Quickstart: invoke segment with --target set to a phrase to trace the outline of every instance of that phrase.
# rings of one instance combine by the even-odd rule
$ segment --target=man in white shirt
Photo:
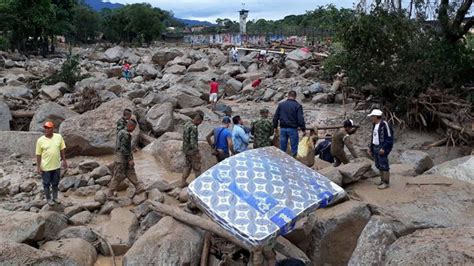
[[[384,120],[382,119],[383,113],[381,110],[375,109],[367,116],[370,117],[373,126],[372,139],[369,148],[369,153],[373,156],[375,163],[376,167],[380,170],[381,176],[381,181],[378,185],[378,189],[385,189],[389,188],[390,181],[389,166],[388,156],[391,151],[393,147],[393,130],[389,124]]]

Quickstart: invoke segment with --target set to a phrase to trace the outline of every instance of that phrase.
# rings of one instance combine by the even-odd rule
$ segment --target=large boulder
[[[85,226],[71,226],[59,232],[57,236],[58,239],[77,238],[79,238],[88,242],[92,244],[96,241],[97,241],[98,237],[91,229]]]
[[[329,208],[318,210],[309,217],[307,225],[310,229],[308,237],[299,238],[295,241],[306,253],[313,262],[318,262],[319,265],[346,265],[350,258],[356,246],[360,234],[370,219],[371,213],[367,205],[356,201],[348,201]]]
[[[10,121],[12,120],[12,116],[8,105],[5,102],[1,101],[0,101],[0,131],[9,131],[10,129]]]
[[[190,72],[203,72],[208,70],[209,68],[208,64],[202,60],[200,60],[195,63],[189,66],[187,71]]]
[[[386,256],[385,265],[474,265],[474,227],[459,227],[457,228],[437,228],[433,229],[419,230],[412,234],[400,238],[392,244],[386,252]]]
[[[228,96],[232,96],[237,94],[241,91],[243,86],[242,82],[239,81],[235,79],[231,78],[226,83],[226,85],[224,89],[226,95]]]
[[[185,156],[182,150],[182,139],[180,134],[167,132],[163,135],[152,143],[145,147],[144,151],[151,154],[159,161],[160,161],[167,170],[173,172],[182,172],[186,164]],[[210,146],[205,141],[199,141],[199,149],[201,153],[202,169],[200,170],[204,171],[210,168],[215,165],[217,161],[215,157],[211,155],[212,150]]]
[[[4,240],[0,240],[0,264],[5,265],[27,265],[50,266],[73,265],[74,263],[71,259],[64,257],[59,256],[50,252],[37,249],[26,244],[22,244],[10,241]]]
[[[25,86],[21,85],[23,86],[8,86],[0,87],[0,95],[7,96],[5,97],[21,98],[25,98],[29,99],[32,98],[32,93],[30,89]]]
[[[152,129],[155,134],[159,136],[173,129],[173,118],[174,120],[173,111],[173,105],[167,101],[166,103],[154,105],[146,114],[146,121]]]
[[[31,158],[35,156],[35,148],[37,139],[43,135],[42,133],[38,132],[33,132],[11,131],[0,131],[0,157],[4,156],[8,156],[14,153],[29,157]]]
[[[53,102],[47,102],[39,107],[36,111],[30,123],[29,131],[44,132],[43,125],[46,121],[52,121],[55,125],[58,128],[65,119],[79,115],[79,114],[73,111],[68,108]]]
[[[252,64],[254,63],[255,59],[254,60],[255,54],[253,53],[250,54],[245,56],[240,57],[238,60],[243,67],[247,68]]]
[[[305,49],[296,49],[287,54],[286,60],[292,60],[298,62],[299,62],[311,59],[313,54]]]
[[[177,57],[183,56],[183,53],[180,51],[176,49],[162,49],[156,52],[155,52],[152,58],[153,62],[161,66],[162,66],[166,65],[169,61],[173,60]]]
[[[129,100],[125,98],[119,98],[103,104],[95,110],[89,111],[79,116],[71,117],[63,121],[60,127],[60,132],[63,136],[65,140],[67,148],[67,153],[73,155],[91,155],[110,154],[114,152],[116,139],[116,122],[122,115],[124,108],[134,109],[134,104]],[[133,134],[136,140],[139,133],[138,126]]]
[[[365,161],[361,162],[357,162],[351,163],[338,167],[338,169],[343,177],[342,184],[345,185],[359,181],[364,175],[367,172],[371,169],[371,165],[368,161]]]
[[[46,240],[50,240],[55,239],[58,233],[59,232],[64,229],[67,228],[68,224],[68,220],[66,216],[64,214],[53,211],[42,211],[41,213],[40,211],[40,216],[44,219],[45,223],[44,231],[43,233],[44,237]]]
[[[141,64],[137,66],[136,73],[141,76],[146,80],[149,80],[154,79],[158,76],[162,76],[160,72],[151,64]]]
[[[426,153],[421,151],[413,150],[408,150],[404,152],[403,152],[400,157],[399,159],[400,163],[405,164],[410,164],[415,166],[415,170],[417,174],[421,174],[428,170],[434,166],[434,163],[431,157]]]
[[[138,221],[136,217],[132,212],[127,209],[121,208],[116,208],[111,211],[110,216],[110,221],[103,224],[97,229],[98,233],[107,239],[116,255],[122,255],[126,253],[130,248],[135,240],[137,230],[138,232],[139,225]]]
[[[10,241],[21,243],[32,241],[38,241],[44,239],[44,234],[46,223],[44,218],[39,214],[28,212],[13,212],[0,209],[0,239],[7,239]]]
[[[145,232],[143,236],[139,238],[133,246],[125,255],[123,261],[123,265],[192,265],[197,266],[199,263],[203,242],[203,233],[197,229],[185,225],[168,216],[163,218],[155,225]]]
[[[67,84],[63,82],[56,83],[58,84],[47,86],[49,85],[43,85],[40,90],[40,94],[47,99],[55,101],[53,100],[55,100],[59,98],[63,95],[63,92],[66,92],[68,88],[68,86]]]
[[[474,155],[464,157],[445,162],[432,168],[425,173],[427,174],[433,174],[445,176],[451,178],[468,182],[474,184]]]
[[[186,73],[186,68],[185,66],[177,65],[173,65],[169,67],[165,70],[166,75],[167,74],[182,75]]]
[[[184,93],[179,93],[176,97],[178,100],[178,106],[181,108],[191,108],[200,106],[205,104],[205,101],[204,101],[200,98],[196,96]]]
[[[125,51],[123,47],[119,46],[115,46],[115,47],[110,48],[105,51],[103,60],[107,62],[114,63],[115,63],[119,62],[122,58],[124,54]]]
[[[185,56],[180,56],[182,57],[177,57],[173,60],[167,63],[168,66],[173,65],[181,65],[186,67],[190,66],[193,62],[189,57]]]
[[[74,265],[93,266],[97,258],[97,253],[94,247],[88,242],[82,239],[78,238],[71,238],[67,239],[63,239],[55,241],[46,242],[40,249],[46,251],[50,252],[59,256],[68,258],[72,261]]]

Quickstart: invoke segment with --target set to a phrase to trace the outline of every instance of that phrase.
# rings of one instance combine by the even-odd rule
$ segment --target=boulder
[[[124,54],[125,51],[123,47],[119,46],[115,46],[115,47],[110,48],[105,51],[103,61],[105,61],[111,63],[115,63],[119,62],[122,58]]]
[[[451,178],[468,182],[474,185],[474,155],[464,157],[445,162],[439,165],[435,166],[426,172],[426,174],[433,174],[445,176]]]
[[[143,236],[139,238],[129,251],[125,254],[122,265],[193,265],[197,266],[199,263],[203,242],[203,234],[197,229],[190,227],[179,222],[170,217],[164,217],[155,225],[145,232]]]
[[[247,68],[252,64],[253,64],[255,60],[254,61],[255,54],[253,53],[250,54],[245,56],[241,56],[238,60],[243,67]]]
[[[111,211],[110,217],[110,221],[109,221],[102,225],[97,229],[100,234],[105,237],[112,247],[115,255],[121,255],[125,254],[132,245],[135,239],[135,234],[138,228],[138,221],[134,214],[128,210],[123,208],[116,208]]]
[[[110,214],[112,210],[121,207],[114,201],[108,201],[103,205],[98,214],[101,215],[106,215]]]
[[[202,60],[200,60],[195,63],[189,66],[187,71],[190,72],[203,72],[208,70],[209,68],[208,64]]]
[[[61,179],[59,185],[59,190],[62,192],[64,192],[72,188],[79,188],[87,185],[87,180],[84,176],[80,175],[75,175],[73,176],[68,176]]]
[[[187,67],[191,65],[193,62],[189,57],[185,56],[179,56],[181,57],[177,57],[173,60],[167,63],[168,66],[175,65],[179,65]]]
[[[99,185],[89,185],[87,186],[81,187],[77,189],[74,193],[77,196],[81,197],[85,197],[94,196],[98,190],[99,191],[101,188],[101,186]]]
[[[122,115],[123,110],[126,108],[134,109],[133,103],[129,100],[125,98],[119,98],[103,104],[95,110],[89,111],[79,116],[70,117],[62,122],[59,132],[63,135],[67,147],[66,150],[69,155],[94,155],[109,154],[113,153],[115,149],[116,133],[116,122]],[[133,134],[135,139],[134,143],[137,143],[139,132],[138,127]]]
[[[129,49],[129,50],[124,52],[123,58],[127,60],[127,62],[133,65],[135,65],[139,63],[141,59],[140,56],[139,56]]]
[[[286,60],[292,60],[298,62],[299,62],[311,59],[312,57],[312,53],[303,48],[301,49],[296,49],[287,54]]]
[[[323,209],[319,209],[314,213],[310,215],[307,223],[310,231],[308,238],[300,238],[296,243],[307,253],[312,262],[317,262],[321,265],[346,265],[350,259],[353,252],[356,247],[359,236],[369,220],[371,213],[367,205],[354,201],[348,201],[329,208]]]
[[[93,266],[97,258],[97,253],[94,247],[88,242],[82,239],[78,238],[71,238],[67,239],[62,239],[55,241],[46,242],[45,244],[41,246],[41,250],[47,251],[60,256],[67,258],[72,261],[74,265],[78,265]]]
[[[235,78],[236,79],[243,82],[243,81],[248,80],[249,84],[254,81],[260,78],[260,79],[264,77],[264,76],[262,73],[258,72],[254,72],[250,73],[246,73],[237,75]],[[244,81],[244,86],[246,85]]]
[[[42,211],[39,215],[44,219],[45,223],[44,232],[43,230],[44,239],[49,240],[55,239],[58,233],[59,232],[64,229],[68,227],[68,221],[67,217],[63,214],[55,211]],[[44,206],[48,206],[50,205],[46,205]]]
[[[92,244],[96,241],[97,241],[98,237],[91,229],[85,226],[72,226],[62,230],[58,233],[57,239],[79,238],[88,242]]]
[[[326,177],[337,185],[342,186],[343,177],[341,173],[338,168],[335,167],[331,165],[323,169],[316,171],[318,172],[322,175]]]
[[[271,101],[273,97],[276,93],[276,91],[272,89],[268,88],[265,91],[265,92],[262,98],[263,101],[267,102]]]
[[[239,65],[233,64],[228,64],[222,67],[221,66],[221,70],[225,71],[224,74],[224,75],[228,75],[232,77],[236,76],[237,75],[245,72],[246,71],[245,68]]]
[[[92,170],[91,174],[90,172],[90,177],[94,179],[98,179],[104,176],[112,174],[107,166],[100,166]]]
[[[181,93],[176,97],[178,100],[178,106],[181,108],[191,108],[200,106],[205,104],[205,102],[200,98],[196,96],[187,94],[185,93]]]
[[[9,107],[5,102],[1,101],[0,102],[0,131],[9,131],[10,129],[10,121],[12,121],[12,116]]]
[[[385,264],[390,265],[470,265],[474,264],[474,227],[460,227],[456,228],[439,228],[419,230],[410,235],[402,237],[395,241],[386,252]]]
[[[140,224],[140,226],[143,230],[147,230],[151,227],[158,223],[163,217],[162,215],[154,211],[150,211],[152,212],[147,213],[145,217],[143,219]]]
[[[227,96],[232,96],[237,94],[241,91],[243,86],[241,82],[235,79],[231,78],[226,83],[226,87],[225,85],[224,91]]]
[[[184,154],[182,151],[182,141],[180,135],[171,134],[168,132],[155,141],[144,148],[144,151],[149,153],[153,155],[158,161],[160,161],[167,170],[173,172],[182,172],[186,163]],[[201,158],[202,166],[201,170],[204,171],[215,165],[217,162],[214,156],[210,156],[211,152],[211,147],[205,142],[199,141],[199,149],[201,153],[202,159]]]
[[[133,78],[132,81],[132,82],[141,84],[142,83],[146,82],[145,81],[144,77],[140,76],[137,76]]]
[[[0,263],[3,265],[27,265],[50,266],[71,265],[74,263],[71,259],[64,257],[59,256],[50,252],[37,249],[26,244],[22,244],[7,240],[2,240],[0,243]]]
[[[77,226],[81,225],[85,225],[89,223],[92,219],[93,218],[91,213],[88,211],[83,211],[79,213],[74,215],[70,218],[70,220],[73,224]]]
[[[169,67],[165,70],[166,75],[167,74],[182,75],[184,75],[186,72],[186,67],[184,66],[178,65],[174,65]]]
[[[95,180],[95,183],[100,185],[103,186],[107,186],[110,181],[111,181],[112,177],[111,175],[107,175],[105,176]]]
[[[411,164],[391,164],[390,167],[390,174],[393,175],[412,176],[416,176],[417,174],[415,170],[415,165]]]
[[[73,111],[68,108],[53,102],[48,102],[41,105],[36,111],[30,123],[29,131],[44,132],[43,125],[46,121],[50,121],[54,123],[57,129],[65,119],[79,115],[79,114]]]
[[[385,253],[389,246],[397,240],[396,228],[396,222],[386,217],[376,215],[372,217],[363,230],[358,240],[357,245],[348,264],[353,266],[360,265],[384,265]]]
[[[330,94],[324,93],[317,93],[312,99],[312,103],[315,104],[327,104],[332,102],[332,98]]]
[[[9,185],[10,187],[10,180],[4,179],[0,179],[0,196],[4,196],[9,194],[10,192]]]
[[[101,204],[97,202],[93,201],[89,202],[78,203],[77,205],[75,205],[65,208],[64,213],[66,216],[71,217],[76,214],[81,212],[85,210],[87,210],[91,212],[93,212],[101,208]]]
[[[345,185],[359,181],[363,177],[365,173],[371,169],[371,164],[365,161],[363,162],[355,163],[351,163],[337,167],[343,177],[342,184]]]
[[[117,98],[119,97],[114,93],[110,91],[104,90],[106,91],[99,91],[98,93],[99,99],[100,97],[101,102],[107,102]]]
[[[12,131],[0,131],[0,157],[4,156],[8,156],[14,153],[27,157],[31,157],[31,158],[35,156],[35,149],[36,143],[38,138],[42,136],[43,134],[39,132],[34,132]]]
[[[213,111],[206,107],[202,106],[198,107],[181,109],[177,110],[179,114],[181,114],[187,116],[187,117],[192,119],[195,115],[199,114],[203,114],[204,116],[204,120],[207,121],[215,121],[217,122],[221,120],[219,116]]]
[[[152,61],[157,64],[161,66],[162,66],[166,65],[169,61],[173,60],[177,57],[183,56],[183,53],[180,51],[176,49],[161,49],[153,54]]]
[[[104,204],[107,200],[107,196],[105,192],[101,190],[100,190],[98,191],[97,191],[94,197],[94,200],[99,203],[102,204]]]
[[[161,104],[169,102],[174,106],[172,107],[177,107],[178,103],[178,101],[173,95],[169,93],[164,92],[159,94],[157,93],[151,93],[146,96],[142,101],[142,105],[145,106],[151,107],[157,104]]]
[[[93,160],[83,160],[79,165],[79,170],[83,173],[87,173],[92,171],[100,166],[100,165],[97,161]]]
[[[138,194],[133,197],[132,201],[134,205],[139,205],[145,201],[146,200],[147,200],[146,194],[147,193],[143,192],[139,194]]]
[[[20,98],[24,98],[31,99],[32,97],[32,93],[30,89],[23,85],[21,86],[8,86],[0,87],[0,95],[6,96],[7,97]]]
[[[299,71],[299,64],[296,62],[292,60],[286,60],[285,63],[285,67],[289,72],[294,73],[298,73]]]
[[[405,164],[411,164],[415,166],[415,170],[417,174],[421,174],[427,170],[428,170],[434,166],[434,163],[431,157],[426,153],[421,151],[413,150],[408,150],[404,152],[403,152],[400,157],[399,159],[400,163]]]
[[[113,66],[109,68],[107,68],[106,67],[105,72],[108,78],[112,78],[115,77],[119,78],[122,77],[122,67],[120,66]]]
[[[141,64],[137,66],[136,73],[141,76],[146,80],[149,80],[154,79],[158,76],[162,76],[161,74],[153,65],[149,64]]]
[[[156,104],[147,112],[146,117],[146,121],[155,134],[155,135],[159,136],[173,129],[173,104],[167,102],[163,104]]]
[[[165,199],[164,196],[164,194],[157,188],[153,188],[155,189],[151,189],[148,193],[148,199],[152,201],[157,201],[155,202],[163,203]]]
[[[63,95],[63,92],[65,92],[68,90],[68,86],[66,83],[62,82],[58,83],[57,84],[48,86],[49,85],[44,85],[41,87],[40,92],[41,96],[45,97],[46,99],[53,100],[53,101],[59,98]]]
[[[325,169],[325,168],[333,166],[332,165],[332,164],[326,161],[322,160],[317,156],[314,160],[314,164],[311,168],[319,172],[319,170]]]
[[[0,239],[8,239],[9,241],[21,243],[32,241],[38,241],[44,239],[44,232],[46,224],[45,219],[39,214],[28,212],[13,212],[0,209]]]

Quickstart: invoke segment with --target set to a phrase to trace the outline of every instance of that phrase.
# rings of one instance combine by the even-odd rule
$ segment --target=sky
[[[330,4],[332,3],[339,7],[353,8],[353,0],[262,0],[248,0],[244,1],[240,0],[235,1],[227,0],[137,0],[108,0],[106,1],[126,4],[147,2],[156,7],[166,10],[171,10],[179,18],[192,19],[213,22],[218,18],[229,18],[238,22],[238,11],[242,9],[242,3],[245,2],[245,9],[250,10],[248,20],[258,19],[263,18],[269,20],[281,19],[287,15],[296,14],[303,14],[307,10],[313,10],[318,6]]]

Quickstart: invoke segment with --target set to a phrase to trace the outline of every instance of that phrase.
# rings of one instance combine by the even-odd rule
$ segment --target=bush
[[[81,75],[81,72],[79,60],[79,56],[75,55],[69,54],[67,60],[63,64],[58,72],[49,77],[44,80],[44,83],[48,85],[53,85],[62,82],[66,83],[69,87],[71,93],[73,86],[74,88],[75,83],[87,77],[87,75]]]
[[[0,49],[1,51],[5,51],[8,50],[8,39],[2,36],[0,36]]]

